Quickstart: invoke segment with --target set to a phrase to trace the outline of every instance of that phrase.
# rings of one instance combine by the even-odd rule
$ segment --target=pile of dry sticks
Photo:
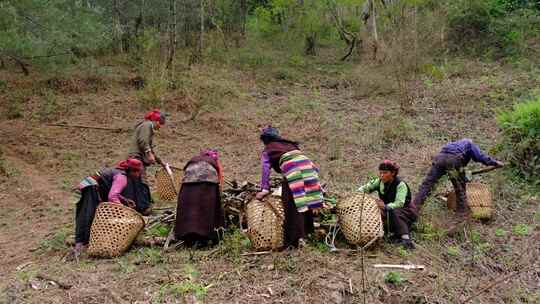
[[[260,189],[259,185],[246,181],[242,182],[234,181],[226,181],[227,186],[222,192],[221,197],[226,220],[228,225],[234,225],[241,228],[245,227],[245,210],[247,203],[253,199],[255,195]],[[158,207],[153,209],[152,215],[145,217],[146,225],[144,230],[148,231],[159,225],[166,226],[172,226],[176,215],[176,207]],[[157,246],[165,244],[168,238],[163,237],[151,236],[137,239],[135,244],[141,246]],[[277,177],[271,179],[271,184],[272,188],[277,188],[281,185],[282,179]]]

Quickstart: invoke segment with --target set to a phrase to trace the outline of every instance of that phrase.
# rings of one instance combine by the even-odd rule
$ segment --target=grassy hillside
[[[159,248],[134,248],[122,257],[109,260],[84,259],[79,263],[62,261],[68,250],[63,241],[73,232],[74,196],[69,190],[84,176],[104,165],[111,165],[126,154],[130,132],[58,127],[49,124],[62,123],[130,129],[148,108],[159,106],[172,117],[155,138],[160,157],[178,167],[203,148],[212,147],[221,150],[226,180],[257,181],[259,174],[259,154],[262,147],[258,139],[258,126],[270,123],[280,129],[284,136],[300,141],[307,154],[321,167],[323,179],[333,193],[346,194],[375,173],[381,158],[395,159],[402,167],[400,174],[415,191],[430,165],[430,159],[447,140],[469,137],[492,154],[501,137],[496,120],[496,111],[510,108],[515,101],[540,93],[539,67],[527,60],[512,62],[453,58],[423,66],[414,81],[408,81],[406,97],[393,65],[365,59],[340,63],[335,48],[322,46],[318,57],[305,57],[259,43],[230,51],[208,52],[205,62],[189,66],[188,56],[180,55],[171,73],[149,59],[136,70],[126,56],[106,57],[57,72],[36,72],[26,77],[11,69],[0,70],[0,105],[2,110],[0,134],[0,197],[4,203],[0,219],[1,293],[0,300],[7,303],[182,303],[189,293],[205,303],[457,303],[473,298],[470,303],[535,303],[539,302],[540,200],[537,189],[519,179],[509,170],[501,170],[478,177],[492,189],[497,216],[488,223],[472,221],[450,237],[447,232],[453,217],[437,194],[429,200],[413,233],[418,249],[410,252],[382,242],[362,257],[358,252],[331,253],[321,240],[311,240],[306,248],[257,256],[241,255],[249,250],[245,236],[235,229],[228,231],[221,246],[203,250],[182,249],[162,254]],[[426,265],[425,271],[393,271],[373,269],[375,263],[410,263]],[[35,278],[40,272],[74,285],[65,291]],[[145,87],[137,90],[134,79],[144,73]],[[506,277],[510,278],[481,294],[482,288]],[[443,183],[435,193],[443,192]]]

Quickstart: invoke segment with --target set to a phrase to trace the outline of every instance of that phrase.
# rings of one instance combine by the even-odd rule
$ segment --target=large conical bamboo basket
[[[253,200],[247,204],[248,236],[251,242],[252,247],[257,251],[274,250],[281,248],[283,246],[284,236],[284,230],[283,226],[284,222],[284,209],[280,198],[269,197],[265,201]]]
[[[119,204],[107,203],[102,203],[98,206],[91,228],[90,239],[88,253],[93,256],[100,257],[116,257],[122,255],[130,246],[144,226],[144,220],[140,214],[131,208]]]
[[[180,189],[182,178],[182,171],[181,169],[170,167],[173,174],[173,179],[170,177],[164,168],[160,168],[155,174],[156,182],[156,188],[158,195],[159,199],[165,201],[173,201],[177,200],[178,192]]]
[[[346,199],[338,201],[336,207],[339,225],[345,237],[350,244],[363,246],[376,240],[384,236],[384,230],[380,210],[377,205],[375,198],[365,193],[356,193]]]
[[[494,211],[493,209],[492,196],[488,185],[482,183],[476,182],[471,182],[466,185],[467,198],[467,202],[470,209],[471,209],[472,217],[479,219],[492,219]],[[457,206],[456,200],[456,196],[455,191],[451,191],[447,197],[447,204],[450,210],[455,210]]]

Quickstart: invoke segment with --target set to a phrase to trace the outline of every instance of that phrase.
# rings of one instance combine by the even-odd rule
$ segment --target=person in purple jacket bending
[[[471,159],[476,162],[479,162],[487,166],[493,166],[502,167],[504,163],[484,154],[477,145],[473,143],[471,139],[463,139],[457,141],[451,142],[444,146],[439,153],[433,159],[432,166],[413,200],[413,205],[420,209],[422,205],[439,179],[444,175],[447,174],[454,188],[456,195],[456,201],[457,205],[456,212],[461,215],[465,215],[467,210],[466,183],[466,179],[464,169]]]

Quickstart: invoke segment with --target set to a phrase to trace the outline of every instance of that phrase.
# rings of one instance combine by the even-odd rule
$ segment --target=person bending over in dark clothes
[[[147,197],[143,188],[144,186],[141,180],[141,173],[143,169],[143,163],[136,159],[128,159],[120,162],[115,168],[105,168],[101,170],[94,175],[86,177],[79,185],[79,189],[81,192],[81,197],[76,206],[75,225],[75,244],[74,253],[77,254],[89,243],[90,235],[90,230],[98,205],[103,202],[107,202],[127,205],[139,212],[145,214],[150,210],[150,202]]]
[[[413,205],[420,209],[430,193],[432,189],[440,178],[445,175],[448,175],[456,194],[456,204],[457,202],[456,212],[462,216],[466,216],[468,209],[466,193],[466,178],[464,169],[471,160],[482,163],[487,166],[492,166],[503,167],[504,163],[484,154],[477,145],[473,143],[471,139],[464,139],[452,142],[444,146],[439,153],[433,159],[431,168],[421,185],[418,192],[413,200]]]

